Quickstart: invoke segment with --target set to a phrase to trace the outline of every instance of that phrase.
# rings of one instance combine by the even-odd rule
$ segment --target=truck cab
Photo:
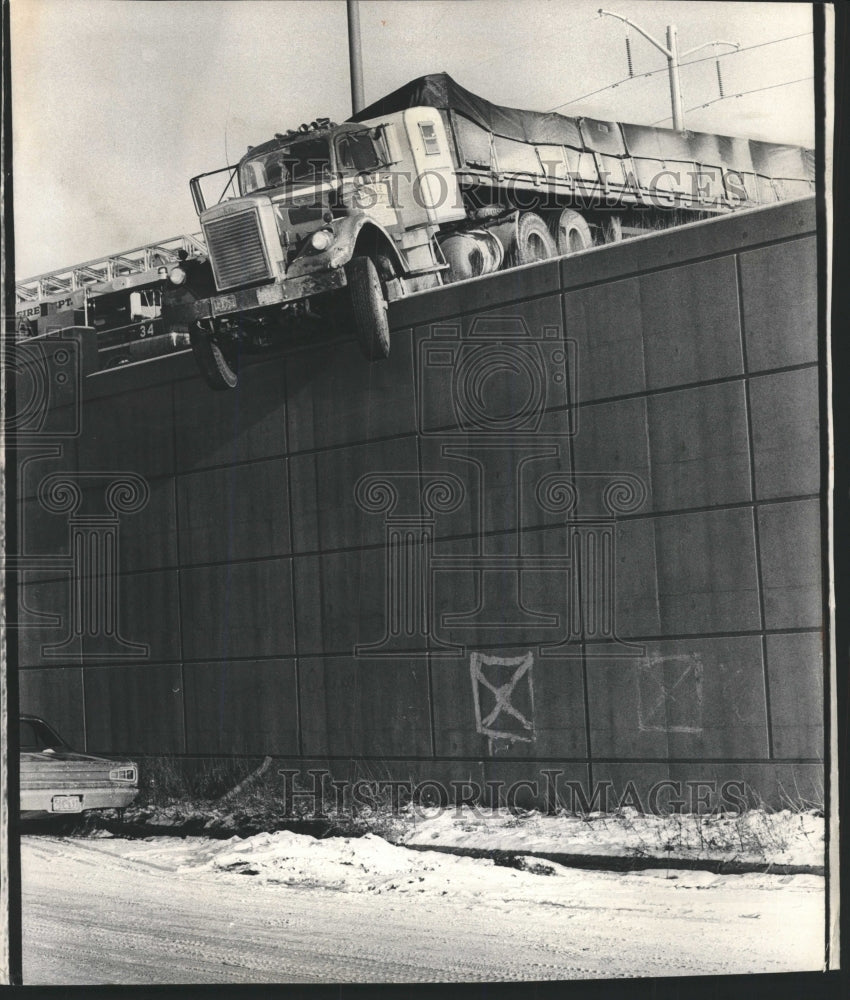
[[[199,368],[214,388],[229,388],[236,384],[238,354],[268,346],[294,321],[331,315],[346,295],[355,332],[366,356],[372,360],[388,355],[387,303],[412,290],[438,285],[448,266],[435,236],[444,225],[465,219],[448,137],[438,110],[414,107],[374,121],[337,125],[322,119],[249,149],[239,163],[192,179],[190,187],[207,246],[207,258],[182,262],[168,271],[163,310],[172,325],[186,324]]]

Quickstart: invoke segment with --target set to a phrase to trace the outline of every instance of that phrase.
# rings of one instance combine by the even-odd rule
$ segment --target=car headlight
[[[185,283],[187,279],[187,274],[179,265],[171,270],[168,275],[169,280],[175,285],[181,285]]]
[[[333,242],[334,238],[333,232],[326,229],[320,229],[313,233],[310,238],[310,243],[313,249],[320,252],[329,248]]]
[[[132,766],[111,769],[109,773],[109,779],[112,781],[117,781],[135,783],[137,780],[137,768]]]

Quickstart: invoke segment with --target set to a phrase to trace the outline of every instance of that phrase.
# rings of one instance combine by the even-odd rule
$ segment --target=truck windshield
[[[261,189],[302,184],[317,184],[327,180],[330,175],[330,150],[326,139],[313,138],[300,141],[243,161],[240,171],[241,188],[245,195]]]

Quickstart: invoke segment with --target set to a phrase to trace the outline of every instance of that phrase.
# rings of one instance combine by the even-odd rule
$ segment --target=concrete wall
[[[86,378],[79,407],[71,390],[53,388],[53,415],[21,444],[23,584],[20,685],[22,709],[43,714],[77,745],[113,754],[274,755],[297,766],[326,766],[343,777],[359,770],[404,778],[536,780],[549,768],[586,789],[610,780],[617,796],[631,779],[642,797],[655,781],[744,780],[767,801],[819,794],[823,736],[820,452],[816,261],[812,199],[707,222],[409,298],[392,307],[392,357],[369,366],[348,336],[314,340],[246,368],[236,393],[212,393],[185,354]],[[87,636],[51,652],[73,629],[74,575],[71,533],[118,538],[118,634],[103,620],[78,623]],[[77,507],[37,492],[45,477],[61,472],[82,487]],[[106,490],[124,472],[133,473],[123,508]]]

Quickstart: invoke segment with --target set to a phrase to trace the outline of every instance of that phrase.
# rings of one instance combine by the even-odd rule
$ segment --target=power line
[[[721,101],[744,96],[751,94],[774,89],[794,84],[813,80],[814,76],[810,76],[786,82],[753,89],[716,98],[688,109],[686,113],[705,108]],[[656,125],[671,118],[669,115],[652,123],[652,125]]]
[[[716,60],[722,58],[736,55],[762,47],[812,35],[811,31],[797,34],[752,45],[733,51],[707,56],[681,63],[681,67],[693,65],[706,61]],[[559,109],[584,100],[610,89],[614,89],[623,83],[638,79],[645,78],[667,71],[667,67],[662,67],[657,69],[633,76],[627,77],[580,97],[564,102],[549,109],[547,113],[555,112]]]

